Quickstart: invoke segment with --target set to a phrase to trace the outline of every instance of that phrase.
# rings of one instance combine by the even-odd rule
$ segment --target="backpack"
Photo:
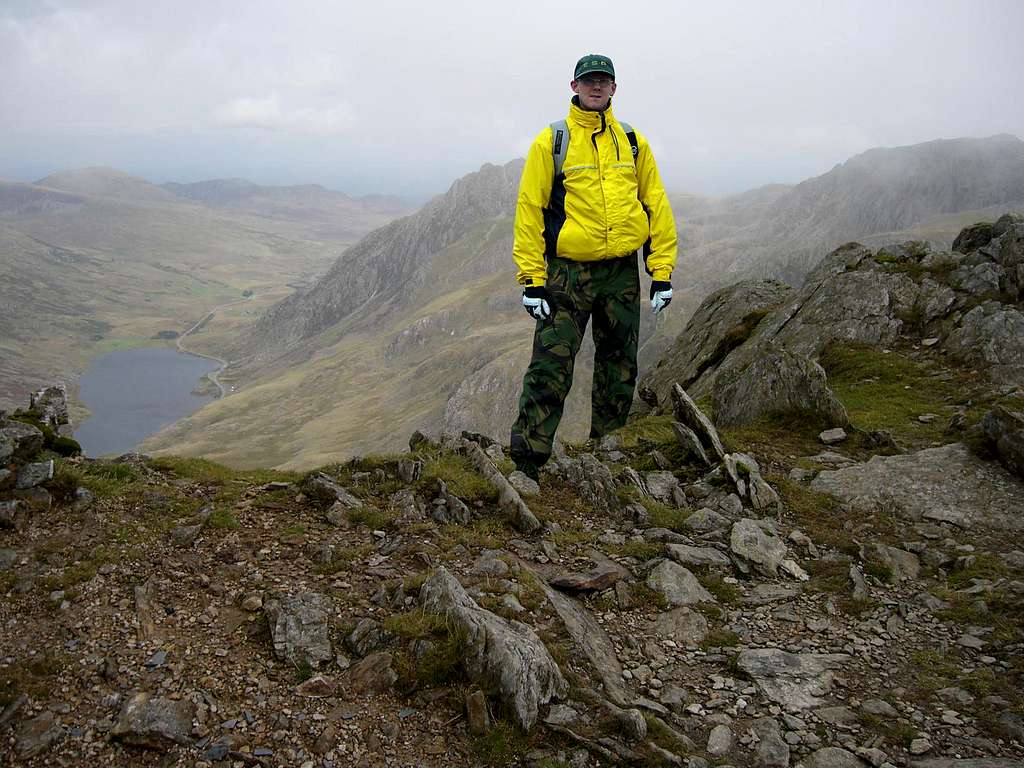
[[[552,152],[556,179],[561,174],[568,147],[569,131],[567,121],[565,119],[551,123],[552,135]],[[619,125],[623,128],[629,142],[634,163],[635,163],[639,151],[636,133],[628,123],[619,120]]]

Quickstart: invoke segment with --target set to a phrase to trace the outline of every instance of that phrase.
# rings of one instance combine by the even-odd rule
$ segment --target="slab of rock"
[[[651,625],[651,631],[664,639],[671,639],[681,645],[688,646],[695,646],[700,644],[708,634],[709,626],[706,618],[701,614],[686,607],[679,607],[658,615]]]
[[[860,558],[866,562],[877,562],[887,567],[892,574],[893,581],[897,582],[916,579],[920,573],[920,562],[917,556],[910,552],[878,543],[862,545],[860,552]]]
[[[141,692],[129,698],[122,707],[119,717],[111,733],[112,737],[132,745],[154,749],[166,749],[175,744],[184,745],[191,744],[190,734],[195,707],[187,700],[172,700]]]
[[[684,527],[695,532],[702,533],[711,533],[717,531],[722,531],[730,527],[732,522],[729,518],[714,510],[706,508],[701,508],[687,517],[683,524]]]
[[[549,600],[576,644],[581,649],[596,671],[604,687],[605,695],[614,703],[620,706],[627,706],[632,701],[622,683],[622,667],[610,638],[592,614],[577,601],[553,589],[541,580],[542,585]]]
[[[670,543],[666,545],[666,552],[670,558],[684,566],[701,567],[706,567],[714,569],[731,570],[732,562],[726,554],[712,547],[697,547],[684,544]]]
[[[517,470],[511,473],[508,477],[509,484],[522,496],[533,496],[540,493],[540,487],[538,483],[521,471]]]
[[[52,479],[54,475],[54,463],[52,459],[47,461],[30,463],[24,465],[18,470],[15,488],[21,490],[34,488]]]
[[[313,473],[301,486],[302,492],[309,497],[325,504],[333,504],[338,501],[344,508],[353,510],[363,508],[363,502],[349,492],[334,480],[324,473]]]
[[[828,386],[825,372],[818,363],[780,347],[756,359],[734,378],[724,384],[720,381],[713,394],[713,404],[716,421],[721,427],[749,424],[763,418],[778,416],[810,416],[838,426],[850,424],[847,411]]]
[[[747,573],[753,570],[770,577],[777,575],[778,569],[787,554],[787,548],[784,541],[778,537],[767,533],[755,520],[745,518],[738,521],[733,525],[730,537],[730,547],[737,560],[738,566]]]
[[[826,445],[834,445],[842,442],[846,440],[848,436],[845,430],[840,427],[835,428],[822,431],[819,435],[819,440]]]
[[[832,689],[834,678],[832,671],[849,662],[851,657],[846,654],[818,654],[814,653],[794,654],[777,649],[745,649],[738,654],[737,666],[750,677],[766,696],[791,711],[808,709],[822,706],[825,702],[824,698]]]
[[[710,466],[712,462],[709,458],[696,433],[691,429],[682,423],[673,421],[672,428],[675,435],[684,452],[684,458],[695,458],[701,465]]]
[[[617,485],[608,467],[592,454],[583,454],[576,459],[561,456],[552,465],[552,470],[577,489],[586,503],[602,514],[616,514],[621,506],[616,490]]]
[[[675,384],[672,388],[672,396],[676,420],[688,427],[695,433],[708,456],[716,460],[720,460],[724,457],[725,453],[721,440],[713,424],[702,412],[681,386]]]
[[[423,607],[429,612],[446,616],[466,633],[466,653],[464,662],[468,675],[483,688],[495,691],[510,708],[517,722],[525,729],[530,729],[536,722],[540,705],[566,694],[568,685],[547,649],[531,628],[519,622],[510,622],[478,606],[468,595],[452,574],[442,567],[421,586],[420,596]]]
[[[712,729],[709,735],[706,748],[707,753],[713,757],[721,757],[727,754],[732,750],[734,738],[732,731],[729,727],[723,724],[719,724]]]
[[[755,758],[755,765],[759,768],[788,768],[791,756],[789,747],[782,735],[780,725],[774,718],[766,717],[754,721],[750,727],[759,740],[754,748]]]
[[[838,747],[828,747],[817,750],[803,760],[805,768],[867,768],[867,764],[853,753]]]
[[[662,594],[672,606],[685,606],[705,602],[716,602],[714,598],[700,583],[691,571],[670,560],[664,560],[651,571],[646,580],[646,584],[652,589]]]
[[[678,478],[670,471],[659,470],[645,473],[644,478],[644,484],[649,495],[658,501],[672,507],[681,507],[680,498],[685,504],[685,496],[682,491]]]
[[[454,494],[449,491],[446,483],[438,477],[436,481],[437,489],[437,496],[431,501],[431,516],[437,521],[445,525],[451,524],[468,525],[471,520],[471,514],[467,505]]]
[[[629,571],[622,566],[610,560],[605,560],[586,573],[570,573],[557,576],[549,580],[551,586],[568,592],[601,591],[613,587],[616,583],[630,576]]]
[[[1020,500],[1024,495],[1024,483],[996,463],[980,460],[964,444],[957,443],[899,456],[876,456],[866,463],[832,471],[823,470],[811,483],[812,490],[831,494],[844,501],[872,505],[914,521],[926,520],[945,521],[965,528],[980,521],[991,527],[1012,530],[1024,530],[1024,516],[1019,514]]]
[[[1002,406],[998,406],[986,413],[982,420],[982,427],[986,436],[994,445],[1000,460],[1006,468],[1019,477],[1024,479],[1024,413],[1014,412]]]
[[[269,601],[264,608],[270,629],[275,654],[278,658],[287,660],[297,666],[307,665],[314,668],[333,658],[328,629],[328,618],[330,611],[330,599],[321,594],[310,591]]]
[[[65,735],[65,729],[52,711],[46,711],[25,723],[19,728],[15,742],[15,751],[19,757],[26,760],[42,755],[63,739]]]
[[[348,671],[349,679],[349,686],[355,693],[380,694],[390,689],[398,679],[398,675],[392,667],[393,657],[390,653],[381,651],[372,653],[350,667]]]
[[[910,768],[1024,768],[1024,761],[1017,759],[997,757],[957,759],[951,758],[937,758],[911,761]]]
[[[478,443],[467,440],[462,440],[462,449],[477,469],[499,492],[498,507],[509,519],[518,530],[528,533],[536,532],[541,527],[540,522],[522,499],[518,490],[494,465]],[[539,493],[539,485],[536,491],[531,492]]]

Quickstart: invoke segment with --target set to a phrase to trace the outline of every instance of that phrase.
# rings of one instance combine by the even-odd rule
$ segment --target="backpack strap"
[[[619,121],[620,126],[623,128],[629,142],[634,163],[635,165],[639,150],[637,137],[634,129],[630,125],[630,124],[623,121]]]
[[[551,123],[552,137],[552,152],[554,164],[554,170],[556,178],[561,175],[569,143],[569,131],[567,121],[565,119]]]

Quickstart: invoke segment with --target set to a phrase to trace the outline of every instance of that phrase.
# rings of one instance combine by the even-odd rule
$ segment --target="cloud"
[[[255,128],[274,131],[325,136],[343,133],[354,125],[355,121],[351,107],[344,103],[325,108],[304,107],[288,110],[282,108],[276,95],[265,98],[236,98],[216,106],[213,110],[213,120],[216,125],[229,128]]]

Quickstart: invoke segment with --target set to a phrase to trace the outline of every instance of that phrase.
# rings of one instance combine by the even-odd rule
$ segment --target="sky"
[[[354,194],[383,193],[420,197],[446,190],[453,180],[488,163],[500,164],[524,155],[535,134],[567,112],[573,64],[591,51],[612,57],[618,81],[613,111],[648,137],[668,189],[710,195],[730,194],[774,182],[792,183],[817,175],[871,147],[911,144],[934,139],[1010,133],[1024,139],[1024,0],[861,0],[857,2],[800,0],[608,1],[547,0],[394,2],[227,0],[0,0],[0,179],[33,181],[57,170],[107,165],[160,183],[240,176],[262,184],[317,183]]]

